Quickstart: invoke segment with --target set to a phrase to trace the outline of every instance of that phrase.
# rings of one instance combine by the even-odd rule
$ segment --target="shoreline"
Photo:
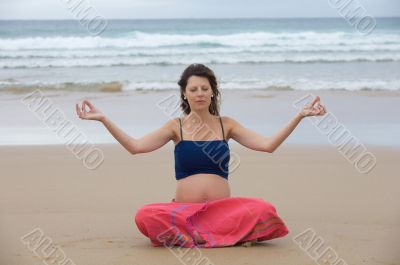
[[[400,117],[396,114],[400,112],[400,106],[397,102],[400,92],[388,92],[367,91],[359,92],[337,91],[278,91],[256,90],[223,90],[221,104],[220,115],[233,117],[244,126],[262,135],[268,136],[273,134],[283,127],[297,112],[295,102],[309,94],[319,95],[323,104],[327,107],[328,114],[335,118],[337,123],[335,126],[342,125],[363,144],[377,146],[400,146]],[[39,92],[37,96],[47,100],[54,111],[58,110],[63,118],[61,122],[69,122],[90,142],[95,144],[108,143],[117,143],[100,122],[79,120],[76,116],[75,109],[75,103],[88,99],[120,127],[134,138],[138,138],[160,127],[169,119],[180,115],[179,102],[179,89],[172,91],[147,92],[98,93],[75,92],[57,93]],[[0,140],[0,146],[39,144],[57,144],[67,142],[57,136],[57,128],[49,127],[46,123],[45,114],[40,109],[36,112],[31,99],[21,101],[30,94],[15,95],[0,93],[0,100],[2,107],[5,111],[0,116],[0,129],[2,133]],[[327,135],[323,133],[306,117],[284,143],[291,144],[322,145],[330,145]]]
[[[62,85],[67,86],[63,88],[57,88],[60,84],[43,86],[33,85],[25,86],[13,85],[9,87],[0,88],[0,96],[13,95],[28,94],[38,89],[48,93],[55,95],[59,94],[60,96],[69,93],[76,93],[80,94],[84,93],[93,94],[100,93],[98,94],[110,95],[122,93],[127,94],[137,94],[160,93],[173,93],[179,91],[179,87],[171,88],[136,88],[134,89],[124,88],[124,82],[114,81],[109,82],[89,83],[73,83],[67,82]],[[233,93],[237,92],[241,93],[246,92],[277,92],[275,93],[283,92],[324,93],[349,93],[355,95],[369,95],[373,94],[380,95],[387,95],[400,96],[400,87],[396,89],[384,88],[370,88],[366,87],[359,89],[337,88],[315,89],[297,89],[287,86],[272,86],[256,88],[246,88],[234,87],[226,88],[222,85],[219,89],[225,93]]]

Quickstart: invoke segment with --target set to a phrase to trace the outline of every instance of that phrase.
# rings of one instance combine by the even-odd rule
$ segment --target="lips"
[[[203,103],[207,101],[204,100],[199,100],[201,101],[196,101],[196,103]]]

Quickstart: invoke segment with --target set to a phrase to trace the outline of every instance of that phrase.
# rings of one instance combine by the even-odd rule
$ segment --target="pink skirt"
[[[231,246],[247,241],[254,240],[258,242],[282,237],[288,234],[288,229],[282,220],[278,215],[275,208],[271,203],[259,198],[233,197],[220,199],[198,203],[185,203],[172,201],[168,203],[157,203],[147,204],[136,211],[135,218],[135,223],[142,234],[149,238],[153,246],[176,246],[192,248],[193,247],[203,247],[207,248]],[[204,240],[201,244],[193,239],[197,237],[194,231]]]

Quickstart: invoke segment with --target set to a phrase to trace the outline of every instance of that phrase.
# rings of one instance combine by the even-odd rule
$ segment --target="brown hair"
[[[181,103],[181,108],[185,114],[190,114],[191,110],[189,105],[187,99],[184,99],[184,93],[187,85],[188,79],[192,76],[196,76],[203,77],[207,78],[210,84],[212,90],[213,96],[211,98],[211,102],[209,108],[209,112],[214,115],[219,116],[220,98],[220,93],[218,89],[218,85],[216,77],[214,73],[211,69],[206,66],[202,64],[191,64],[184,70],[178,82],[179,87],[180,85]]]

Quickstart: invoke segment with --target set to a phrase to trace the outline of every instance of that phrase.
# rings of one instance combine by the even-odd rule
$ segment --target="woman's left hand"
[[[326,114],[326,110],[325,106],[320,103],[320,98],[321,97],[317,96],[312,100],[312,102],[304,107],[299,113],[302,117],[313,116],[321,116],[325,114]]]

